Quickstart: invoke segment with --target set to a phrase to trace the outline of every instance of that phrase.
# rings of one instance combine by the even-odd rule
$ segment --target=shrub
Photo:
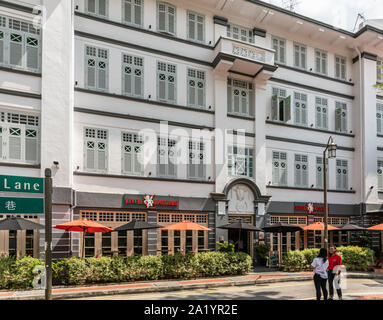
[[[255,249],[256,254],[257,258],[261,265],[266,265],[267,258],[270,251],[270,246],[266,244],[259,244],[254,247]]]
[[[52,264],[53,278],[53,284],[70,285],[74,285],[81,284],[85,283],[88,273],[88,268],[85,259],[72,257],[73,258],[58,260]]]
[[[305,259],[304,255],[302,251],[296,250],[292,251],[290,250],[283,256],[283,260],[284,270],[289,271],[302,270],[304,267],[305,263]]]
[[[338,247],[338,252],[342,258],[342,263],[346,266],[347,270],[368,270],[368,267],[372,265],[374,261],[374,251],[368,248],[363,248],[356,246],[345,246],[343,247]],[[310,270],[310,267],[313,260],[319,254],[319,249],[306,249],[301,251],[289,251],[284,255],[283,260],[284,270]]]
[[[244,253],[237,253],[235,254],[227,254],[226,256],[228,260],[227,270],[226,274],[231,275],[239,275],[248,273],[251,269],[252,265],[252,260],[251,258],[248,254]]]
[[[218,242],[217,240],[218,250],[220,252],[228,252],[230,253],[235,251],[235,246],[227,241],[223,242]]]
[[[342,258],[343,265],[345,265],[348,270],[361,270],[366,271],[374,262],[374,250],[367,248],[363,248],[356,246],[344,246],[336,248],[338,252]]]
[[[32,287],[33,279],[35,278],[36,274],[33,273],[34,268],[39,265],[45,266],[44,262],[38,259],[27,256],[23,257],[23,258],[15,260],[15,264],[11,265],[11,270],[12,276],[10,279],[10,283],[12,288],[23,289],[27,289]]]
[[[196,271],[192,265],[193,254],[188,253],[185,256],[179,253],[175,253],[174,255],[162,255],[161,257],[163,265],[163,277],[168,279],[187,278],[191,278],[195,276]]]
[[[163,264],[162,260],[160,256],[143,256],[138,259],[134,265],[135,269],[138,274],[138,279],[136,280],[157,280],[163,277]]]
[[[86,258],[86,263],[88,267],[87,282],[112,282],[118,279],[117,278],[113,268],[111,264],[112,259],[108,257],[104,257],[96,258],[92,257],[90,258]]]
[[[15,258],[11,256],[12,257],[4,256],[0,256],[0,289],[6,289],[10,286],[9,280],[10,282],[12,272],[11,268],[15,263]]]

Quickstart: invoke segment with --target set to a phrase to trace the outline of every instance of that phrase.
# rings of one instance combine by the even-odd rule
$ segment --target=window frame
[[[144,98],[144,87],[145,66],[144,61],[145,61],[144,57],[130,54],[131,53],[122,53],[122,66],[121,70],[122,74],[122,86],[121,91],[123,96],[124,95],[132,97]],[[126,68],[127,68],[130,67],[131,69],[131,74],[132,78],[131,83],[131,92],[130,94],[125,90],[126,86]],[[141,72],[141,92],[140,94],[136,94],[136,89],[135,85],[136,77],[136,70],[140,70]],[[140,59],[142,61],[142,65],[141,66],[135,63],[136,59]],[[129,63],[125,61],[125,57],[130,57],[132,61],[133,62]]]
[[[347,133],[348,127],[348,112],[347,103],[339,101],[335,101],[335,131],[345,133]],[[340,108],[341,112],[340,117],[338,111]],[[344,113],[345,115],[342,114]]]
[[[287,152],[277,151],[273,150],[271,156],[272,154],[272,185],[277,186],[288,186],[288,157]],[[276,175],[276,170],[278,170],[278,177],[274,176]],[[285,183],[281,180],[284,176]],[[283,159],[281,156],[282,154],[284,157]],[[278,163],[277,167],[276,163]]]
[[[254,43],[255,39],[254,40],[254,35],[253,30],[250,29],[236,24],[229,23],[227,26],[226,31],[226,36],[231,39],[233,39],[247,43],[255,44]],[[238,28],[238,38],[235,38],[233,35],[233,28]],[[242,32],[245,31],[246,33],[246,40],[243,40],[243,36]]]
[[[88,5],[89,0],[85,0],[85,11],[87,14],[103,18],[108,18],[109,16],[109,0],[105,0],[105,15],[100,14],[99,9],[99,1],[101,0],[94,0],[95,2],[95,11],[94,13],[89,11],[89,3]]]
[[[286,65],[287,56],[286,55],[286,39],[275,36],[272,36],[271,39],[272,45],[272,49],[276,50],[275,51],[274,60],[275,63],[283,65]],[[282,42],[284,43],[283,47],[284,51],[284,57],[283,61],[281,61],[280,56],[280,49],[282,48],[281,43]],[[274,41],[277,40],[278,42],[277,49],[275,48]]]
[[[254,148],[246,146],[230,145],[227,148],[227,168],[228,176],[233,177],[243,177],[251,179],[255,179],[255,165]],[[244,169],[244,174],[238,173],[238,168],[237,164],[238,160],[243,161]],[[244,153],[239,153],[240,149]]]
[[[164,33],[169,35],[176,36],[177,34],[177,8],[175,5],[165,2],[161,1],[157,1],[156,6],[156,16],[157,28],[157,32]],[[159,8],[160,4],[165,5],[165,29],[163,30],[160,29],[159,20],[160,10],[159,12]],[[174,9],[174,33],[171,32],[169,27],[169,15],[168,8],[171,7]]]
[[[144,26],[144,0],[140,0],[138,1],[141,1],[140,10],[140,18],[141,22],[142,23],[138,24],[134,22],[129,22],[126,20],[125,11],[126,2],[131,1],[132,3],[132,7],[135,7],[136,5],[135,3],[137,0],[123,0],[121,1],[122,7],[122,23],[133,26],[141,28],[145,27]],[[133,16],[136,17],[135,12],[135,10],[133,9],[131,14],[133,19]]]
[[[382,135],[383,135],[383,103],[377,103],[376,106],[376,111],[377,129],[377,134]],[[380,131],[379,129],[380,127]]]
[[[309,184],[309,162],[308,155],[306,154],[294,154],[294,186],[297,187],[304,188],[308,188]],[[298,179],[298,175],[300,175],[300,184],[298,180]],[[301,160],[298,160],[298,156],[299,158]],[[306,168],[303,167],[306,166]],[[305,159],[307,160],[302,160]]]
[[[337,55],[335,55],[334,60],[334,69],[335,67],[334,74],[336,79],[347,81],[347,58],[343,56]],[[337,73],[337,66],[339,63],[339,76]],[[342,77],[342,66],[344,69],[344,77]],[[339,59],[339,62],[337,62],[337,59]],[[344,60],[344,63],[342,63],[342,60]]]
[[[188,179],[195,180],[206,180],[206,145],[202,140],[190,139],[187,142],[188,152],[188,156],[187,175]],[[192,175],[191,173],[192,169],[192,165],[194,165],[194,170],[195,172],[199,172],[201,165],[202,167],[202,176],[201,176],[197,174]],[[196,159],[195,154],[200,155],[198,163],[193,163],[193,159]],[[192,159],[191,154],[195,155]],[[193,147],[193,144],[195,144],[195,147]],[[201,158],[202,155],[202,160]]]
[[[288,90],[277,87],[272,87],[271,106],[271,117],[272,121],[284,123],[286,123],[291,120],[291,96],[287,96],[287,91]],[[282,115],[280,111],[280,110],[282,108],[283,110]],[[284,117],[281,121],[281,115]],[[278,102],[274,105],[275,100],[276,101]]]
[[[189,67],[188,66],[186,71],[187,73],[186,77],[187,85],[187,105],[192,108],[201,109],[206,109],[206,71],[201,70]],[[200,88],[198,87],[199,83],[203,83],[203,103],[201,106],[198,102],[198,92]],[[191,90],[190,80],[191,81],[195,81],[195,91],[194,96],[195,102],[193,105],[190,100]],[[191,72],[195,72],[195,76],[191,76]],[[203,74],[203,79],[197,75],[202,74]]]
[[[328,104],[328,100],[329,99],[316,96],[315,99],[315,128],[319,129],[328,130],[329,125],[328,118],[328,114],[329,108]],[[326,118],[325,116],[326,122],[326,126],[323,125],[324,121],[324,114],[326,114]],[[321,108],[320,112],[318,112],[318,108]],[[320,98],[321,103],[319,104],[318,102]],[[319,118],[318,117],[318,113],[320,113],[320,118]],[[319,120],[320,119],[320,125],[318,125]],[[325,104],[322,102],[326,101],[326,103]],[[326,109],[326,112],[324,112],[324,109]]]
[[[294,42],[293,45],[294,63],[294,67],[304,70],[307,70],[307,46],[303,44],[296,42]],[[299,61],[297,64],[296,57],[296,46],[300,47],[299,48],[298,51],[299,57]],[[304,60],[302,58],[303,53],[302,51],[303,47],[305,49],[304,56]],[[304,65],[303,67],[302,62],[303,61],[304,61]]]
[[[123,175],[136,176],[144,176],[144,166],[142,162],[138,165],[140,170],[134,170],[137,169],[136,156],[142,159],[137,161],[143,161],[144,149],[144,136],[136,132],[128,131],[122,131],[121,134],[121,171]],[[125,157],[127,152],[125,148],[126,146],[130,146],[132,151],[132,155],[130,161],[130,166],[135,169],[130,171],[125,170]],[[131,141],[125,141],[125,135],[131,135]],[[136,148],[142,149],[137,154]]]
[[[240,79],[228,77],[227,82],[227,105],[228,109],[227,112],[229,115],[244,116],[242,117],[254,118],[254,99],[255,95],[254,84],[248,81]],[[246,112],[242,112],[244,108],[243,104],[243,100],[241,96],[243,97],[243,93],[245,93],[247,98],[246,101]],[[238,96],[238,111],[234,111],[235,105],[235,96]],[[235,94],[235,91],[238,91],[238,94]],[[242,86],[238,84],[242,83]]]
[[[178,173],[177,162],[178,146],[179,140],[178,142],[177,138],[173,137],[158,136],[157,139],[157,161],[156,165],[157,175],[158,177],[169,178],[173,178],[171,179],[177,178]],[[165,163],[161,163],[160,152],[161,147],[166,150],[165,151],[167,155],[166,154],[166,159]],[[163,175],[160,171],[160,165],[164,165],[164,168],[165,172]],[[174,174],[169,174],[170,170],[170,165],[175,166],[173,167],[174,171]],[[161,140],[166,139],[166,146],[160,144],[160,138]],[[168,155],[170,150],[173,148],[172,152],[174,152],[173,156]],[[173,157],[175,161],[173,162],[171,161],[171,157]]]
[[[308,99],[308,94],[295,91],[294,92],[294,124],[297,125],[307,127],[308,125],[308,105],[307,107]],[[299,113],[299,118],[300,116],[299,122],[297,118],[297,113]],[[304,122],[302,121],[303,115],[305,116],[305,120]],[[299,104],[299,107],[297,107],[297,104]],[[302,100],[302,97],[306,97],[304,98]]]
[[[314,53],[315,71],[318,75],[319,74],[327,76],[328,74],[328,52],[320,49],[315,48]],[[320,70],[318,70],[317,59],[318,59],[317,54],[318,52],[320,55],[319,60],[320,58]],[[325,61],[325,69],[326,69],[324,73],[323,70],[323,61]],[[325,60],[323,58],[323,54],[325,54]]]
[[[347,160],[337,158],[336,161],[336,189],[339,190],[344,190],[344,191],[349,189],[349,161]],[[346,173],[344,173],[344,170],[346,170]],[[341,170],[340,174],[339,170]],[[338,164],[341,163],[341,165]]]
[[[201,14],[191,10],[187,10],[186,13],[187,17],[186,22],[187,20],[187,31],[186,29],[187,36],[186,38],[191,41],[204,44],[206,41],[206,16],[203,14]],[[201,17],[203,18],[202,27],[202,40],[198,40],[198,23],[199,22],[195,21],[195,26],[194,31],[196,36],[195,38],[191,38],[190,35],[190,23],[189,14],[194,14],[196,18]]]
[[[377,170],[378,190],[383,190],[383,158],[378,158],[377,161]]]
[[[108,172],[109,164],[109,130],[104,128],[85,126],[83,128],[83,137],[84,141],[83,146],[83,159],[84,163],[83,166],[85,172],[97,172],[104,173]],[[88,155],[87,151],[88,149],[87,142],[93,142],[98,145],[95,149],[94,159],[94,168],[88,168]],[[98,143],[105,143],[105,169],[99,169],[99,165],[98,156],[99,147]],[[95,137],[86,137],[86,130],[95,130]],[[99,131],[104,131],[106,134],[106,138],[104,139],[97,137]]]
[[[110,53],[109,49],[107,49],[91,44],[84,44],[84,61],[85,59],[84,66],[84,73],[85,79],[84,83],[86,89],[98,91],[103,92],[109,92],[109,71],[110,63],[109,61]],[[91,86],[88,82],[89,78],[88,79],[89,73],[89,60],[94,58],[95,62],[95,86]],[[99,86],[100,82],[100,77],[99,73],[101,69],[100,70],[100,65],[101,61],[105,63],[105,88],[102,88]],[[88,54],[88,49],[95,49],[96,56],[91,56],[93,55]],[[106,52],[107,58],[100,57],[100,51]]]
[[[157,101],[163,102],[171,104],[177,104],[177,64],[165,62],[157,59],[156,64],[156,81]],[[160,79],[160,75],[161,73],[165,74],[166,79],[165,82],[165,95],[166,97],[164,99],[160,98],[160,81],[164,81]],[[170,100],[169,97],[169,79],[170,75],[174,77],[174,100]],[[166,65],[166,71],[162,70],[159,70],[159,65],[162,64]],[[169,71],[169,67],[174,67],[174,72]]]

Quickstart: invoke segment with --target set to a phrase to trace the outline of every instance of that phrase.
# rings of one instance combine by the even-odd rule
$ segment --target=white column
[[[267,167],[266,158],[266,126],[265,122],[266,118],[266,86],[264,82],[260,82],[254,81],[255,93],[255,157],[255,182],[259,189],[262,195],[267,195],[266,184],[267,184],[266,177],[266,165]]]
[[[46,16],[45,23],[43,26],[42,47],[42,86],[41,139],[41,170],[43,175],[45,168],[52,168],[53,183],[55,187],[71,187],[72,183],[72,147],[73,115],[74,83],[73,79],[74,59],[74,53],[73,12],[72,1],[52,0],[43,0],[42,4],[44,8]],[[54,168],[53,161],[59,161],[59,169]]]

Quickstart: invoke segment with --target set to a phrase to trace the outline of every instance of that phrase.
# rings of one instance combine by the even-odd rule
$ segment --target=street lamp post
[[[328,150],[328,158],[334,158],[336,157],[336,153],[337,145],[333,142],[333,138],[330,136],[325,149],[323,152],[323,168],[324,194],[324,205],[325,209],[324,218],[324,246],[328,251],[328,212],[327,193],[327,174],[326,153]]]

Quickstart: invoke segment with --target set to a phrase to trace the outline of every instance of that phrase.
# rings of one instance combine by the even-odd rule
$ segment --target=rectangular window
[[[253,31],[247,28],[242,27],[237,25],[229,24],[231,25],[227,25],[227,37],[245,42],[254,43],[254,38]]]
[[[143,253],[143,230],[134,230],[134,240],[133,238],[134,246],[134,254],[142,255]]]
[[[118,244],[118,254],[122,256],[126,256],[127,254],[127,231],[125,230],[123,231],[118,231],[118,240],[117,238]]]
[[[377,82],[380,83],[383,81],[383,61],[379,60],[377,60]]]
[[[348,161],[346,160],[338,160],[337,158],[336,163],[336,188],[339,190],[348,190]]]
[[[7,112],[0,111],[0,157],[1,161],[34,164],[38,164],[40,160],[40,131],[39,116]]]
[[[378,185],[378,189],[381,190],[383,189],[383,159],[378,159],[377,162],[377,171]]]
[[[228,175],[231,176],[254,178],[254,153],[252,148],[239,147],[235,146],[228,146]]]
[[[108,50],[94,47],[92,46],[86,46],[85,50],[85,62],[86,66],[85,71],[85,84],[86,88],[104,91],[108,91],[108,71],[109,67],[108,58]]]
[[[301,69],[306,69],[307,61],[307,50],[306,46],[300,44],[294,43],[294,66]]]
[[[203,142],[195,141],[191,141],[190,139],[189,144],[189,155],[188,174],[188,178],[191,179],[204,180],[206,176],[206,165],[204,159],[205,161],[205,147]]]
[[[143,137],[136,133],[122,132],[122,173],[124,174],[141,176],[144,172],[143,159]]]
[[[335,76],[337,79],[346,80],[347,75],[346,74],[346,58],[344,57],[339,56],[335,56]]]
[[[347,133],[347,107],[346,103],[338,102],[336,102],[335,115],[335,130],[341,132]]]
[[[295,112],[295,118],[294,120],[297,125],[307,126],[307,94],[300,93],[296,92],[294,92]]]
[[[279,152],[273,151],[272,154],[273,160],[272,179],[272,183],[273,185],[282,186],[287,186],[287,153],[283,152]]]
[[[163,32],[168,33],[172,35],[176,35],[176,7],[166,3],[161,2],[157,4],[157,29],[159,32]]]
[[[187,14],[187,39],[203,43],[205,42],[205,19],[204,15],[188,11]]]
[[[176,156],[177,152],[176,147],[176,139],[171,139],[159,137],[158,140],[158,147],[157,168],[157,172],[158,176],[163,177],[170,177],[175,178],[177,175]]]
[[[295,154],[295,186],[298,187],[308,187],[308,159],[307,155]]]
[[[272,47],[275,51],[275,59],[274,59],[276,63],[285,64],[286,62],[286,41],[283,39],[275,37],[272,37]]]
[[[125,95],[142,98],[144,94],[143,90],[144,84],[144,71],[143,58],[126,54],[123,54],[122,70],[123,76],[123,87],[122,85],[123,94]]]
[[[228,112],[229,114],[245,116],[250,117],[254,117],[254,88],[252,83],[241,80],[235,79],[230,79],[229,77],[228,82],[227,92],[228,98]]]
[[[284,89],[272,88],[271,115],[272,120],[277,121],[286,122],[290,120],[291,120],[291,96],[286,97],[286,90]]]
[[[315,99],[316,105],[315,103],[316,111],[316,128],[320,129],[324,129],[327,130],[328,128],[328,100],[324,98],[316,97]]]
[[[86,4],[85,9],[88,14],[96,15],[102,17],[106,18],[108,15],[108,0],[86,0]]]
[[[325,75],[327,75],[327,52],[317,49],[315,49],[315,60],[316,72]]]
[[[103,129],[89,128],[84,128],[84,168],[86,171],[105,172],[107,171],[108,155],[108,131]]]
[[[176,65],[170,64],[163,62],[157,61],[157,100],[174,104],[176,103]]]
[[[32,23],[2,16],[0,16],[0,65],[27,70],[33,72],[39,72],[41,69],[41,33],[40,29],[35,29]]]
[[[321,157],[316,157],[316,187],[321,189],[324,188],[323,173],[324,169],[323,164],[323,158]],[[326,157],[326,164],[327,168],[326,172],[327,178],[327,188],[329,185],[329,175],[328,164],[328,160]]]
[[[127,24],[136,26],[141,27],[143,26],[143,0],[123,0],[123,22],[127,23]]]
[[[383,104],[378,103],[376,107],[377,126],[377,133],[379,134],[383,134]]]
[[[198,108],[205,108],[205,85],[206,87],[205,79],[206,75],[204,71],[201,71],[194,69],[187,68],[187,84],[188,106]]]

